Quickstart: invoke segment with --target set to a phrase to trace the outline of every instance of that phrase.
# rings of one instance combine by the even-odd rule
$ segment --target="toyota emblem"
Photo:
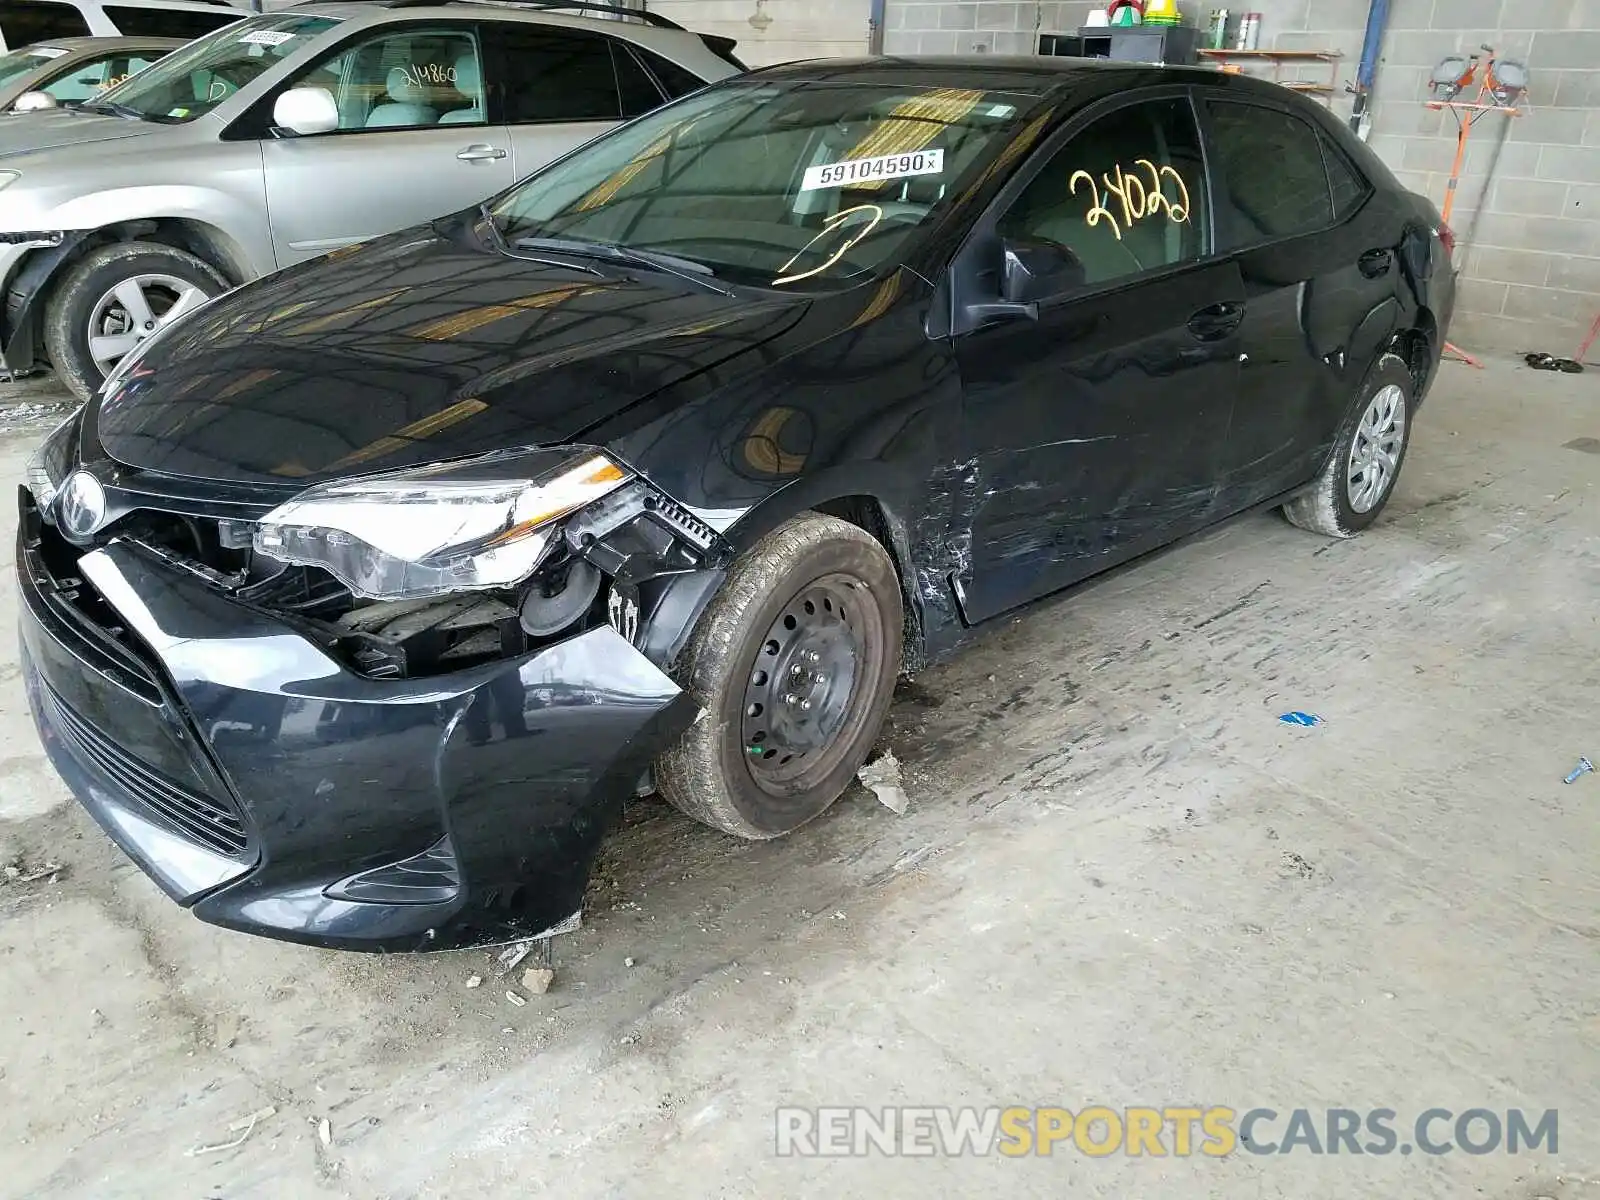
[[[71,474],[60,489],[57,501],[57,519],[63,531],[74,540],[86,539],[98,530],[105,521],[107,504],[104,489],[98,480],[87,470],[78,470]]]

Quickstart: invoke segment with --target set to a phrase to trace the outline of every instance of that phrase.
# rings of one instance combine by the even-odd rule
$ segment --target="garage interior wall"
[[[748,66],[757,67],[800,59],[865,55],[868,48],[870,0],[648,0],[648,9],[699,32],[730,37],[738,42],[736,53]]]
[[[1448,54],[1492,43],[1504,57],[1526,61],[1531,73],[1530,112],[1514,122],[1494,116],[1475,127],[1453,221],[1463,248],[1457,258],[1465,277],[1453,337],[1460,345],[1572,354],[1600,308],[1600,0],[1394,0],[1374,93],[1371,144],[1409,186],[1442,205],[1455,148],[1455,124],[1450,115],[1423,108],[1430,69]],[[1003,3],[986,0],[887,0],[885,51],[904,54],[1033,53],[1036,32],[1075,32],[1096,4],[1086,2]],[[1334,50],[1344,53],[1339,86],[1355,78],[1369,5],[1367,0],[1179,0],[1188,22],[1202,25],[1213,6],[1262,12],[1262,48]],[[1340,94],[1335,109],[1347,116],[1350,100]],[[1486,186],[1501,134],[1506,140]]]

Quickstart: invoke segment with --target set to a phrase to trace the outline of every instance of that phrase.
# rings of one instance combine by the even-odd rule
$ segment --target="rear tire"
[[[1338,538],[1350,538],[1373,524],[1391,497],[1409,445],[1414,405],[1415,379],[1403,358],[1387,352],[1380,357],[1363,384],[1358,401],[1338,431],[1330,458],[1311,486],[1282,507],[1289,522],[1310,531]]]
[[[69,269],[50,297],[45,314],[45,344],[58,379],[83,401],[92,397],[120,357],[162,326],[178,304],[182,312],[194,306],[196,292],[203,297],[214,297],[230,287],[218,270],[191,254],[160,243],[128,242],[104,246],[90,252]],[[115,297],[118,287],[135,286],[144,306],[124,304]]]
[[[873,745],[890,702],[900,660],[903,612],[899,578],[889,554],[869,533],[840,519],[807,511],[778,527],[738,560],[692,636],[685,656],[685,686],[706,711],[656,762],[656,781],[663,798],[694,819],[748,840],[783,836],[821,814],[845,791]]]

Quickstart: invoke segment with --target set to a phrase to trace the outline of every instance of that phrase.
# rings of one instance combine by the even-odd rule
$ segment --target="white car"
[[[30,45],[67,38],[126,36],[176,38],[191,40],[249,15],[251,10],[222,0],[0,0],[0,53]]]

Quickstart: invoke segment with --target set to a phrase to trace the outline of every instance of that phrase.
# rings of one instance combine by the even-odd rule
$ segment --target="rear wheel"
[[[656,763],[656,779],[663,797],[688,815],[737,836],[759,840],[783,835],[821,814],[845,791],[873,744],[889,704],[899,664],[903,613],[898,575],[885,549],[864,530],[834,517],[805,512],[766,536],[738,561],[692,637],[685,660],[688,690],[707,711]]]
[[[118,361],[146,338],[230,286],[213,267],[191,254],[160,243],[129,242],[100,247],[72,266],[52,295],[45,313],[45,341],[57,377],[82,400],[91,397]]]
[[[1320,475],[1305,491],[1282,507],[1287,518],[1297,526],[1334,537],[1351,537],[1372,525],[1390,498],[1409,444],[1414,379],[1405,361],[1393,354],[1382,355],[1364,384],[1359,401],[1338,432],[1333,452]]]

